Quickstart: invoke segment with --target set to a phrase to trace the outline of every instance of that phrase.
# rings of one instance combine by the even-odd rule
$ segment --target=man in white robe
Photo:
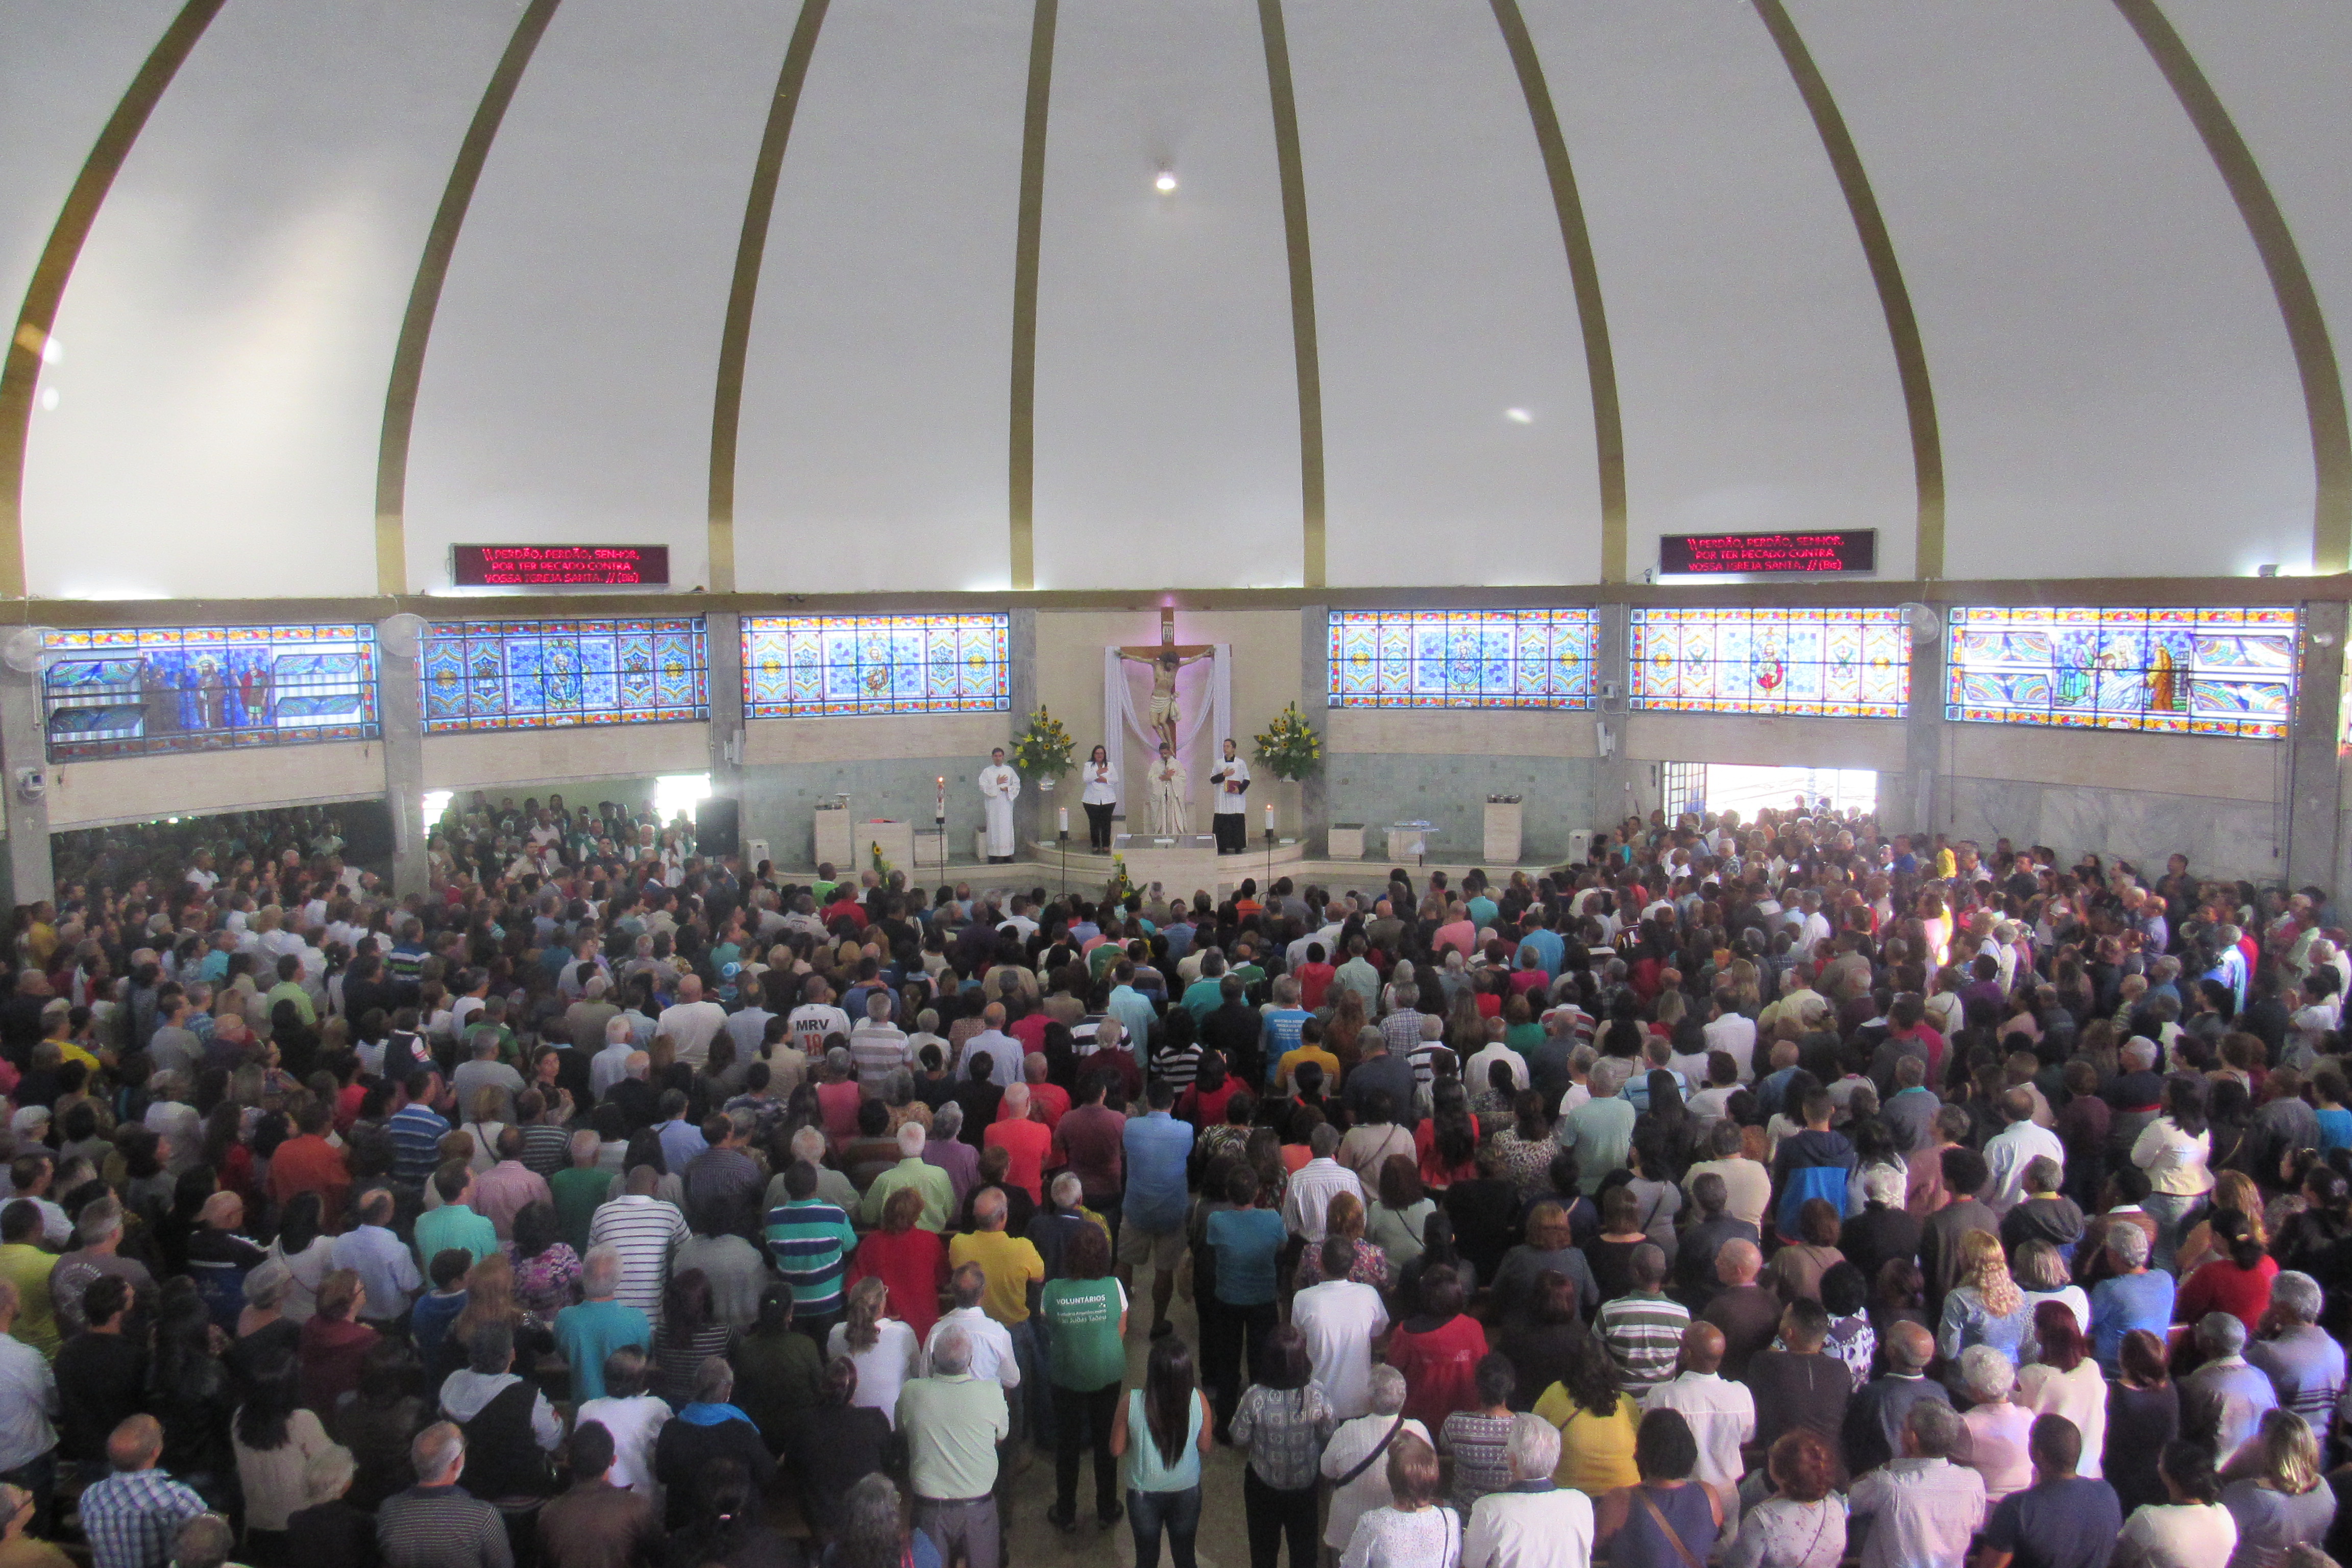
[[[1247,763],[1238,757],[1235,743],[1230,737],[1223,742],[1223,755],[1212,772],[1212,783],[1216,791],[1213,822],[1219,853],[1243,853],[1246,848],[1246,812],[1245,793],[1251,778]]]
[[[1001,747],[992,749],[991,764],[979,772],[976,782],[983,797],[988,858],[991,863],[1008,863],[1013,859],[1015,847],[1013,805],[1022,788],[1020,776],[1005,763],[1005,751]]]
[[[1163,837],[1190,834],[1190,771],[1177,759],[1171,747],[1164,740],[1159,747],[1159,760],[1149,769],[1150,787],[1150,799],[1153,833]]]

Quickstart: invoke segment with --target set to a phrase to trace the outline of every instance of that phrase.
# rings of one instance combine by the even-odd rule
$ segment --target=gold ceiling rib
[[[1915,574],[1926,582],[1942,578],[1945,569],[1946,487],[1937,415],[1921,334],[1889,232],[1854,142],[1822,72],[1781,0],[1754,0],[1755,7],[1777,46],[1815,126],[1850,212],[1880,300],[1896,364],[1913,448],[1916,493]]]
[[[1623,431],[1613,356],[1591,243],[1573,169],[1540,60],[1517,0],[1491,0],[1533,121],[1565,247],[1586,359],[1594,423],[1601,520],[1601,579],[1605,584],[1627,580],[1627,501]]]
[[[1035,0],[1026,86],[1017,217],[1009,425],[1008,504],[1011,587],[1019,592],[1035,588],[1034,512],[1037,303],[1046,142],[1055,42],[1058,13],[1057,0]]]
[[[735,589],[734,506],[742,392],[754,307],[780,174],[815,44],[828,9],[829,0],[803,0],[780,72],[754,163],[736,256],[718,362],[708,484],[709,587],[715,593]]]
[[[404,508],[406,473],[417,398],[435,315],[463,222],[501,121],[533,53],[561,0],[530,0],[491,76],[460,146],[427,236],[404,316],[390,374],[380,436],[376,495],[376,553],[379,593],[395,596],[406,591]]]
[[[1286,238],[1299,415],[1303,541],[1303,584],[1319,588],[1326,583],[1326,489],[1318,344],[1308,223],[1295,92],[1281,0],[1257,0],[1271,100]]]
[[[2143,43],[2202,140],[2243,220],[2273,287],[2298,369],[2310,431],[2315,483],[2313,547],[2315,571],[2337,574],[2352,566],[2352,436],[2338,362],[2313,284],[2282,210],[2241,132],[2183,40],[2154,0],[2115,0],[2118,9]]]
[[[187,0],[149,53],[98,137],[63,205],[37,261],[0,364],[0,596],[22,598],[26,592],[22,510],[24,476],[37,383],[68,281],[109,191],[152,110],[226,0]]]

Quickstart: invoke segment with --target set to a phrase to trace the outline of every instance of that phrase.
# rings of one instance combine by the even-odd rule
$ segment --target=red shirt
[[[1041,1011],[1029,1014],[1010,1025],[1005,1032],[1021,1044],[1024,1055],[1043,1053],[1045,1030],[1053,1020]]]
[[[1454,1183],[1477,1179],[1477,1172],[1475,1156],[1475,1141],[1480,1131],[1477,1117],[1474,1114],[1469,1117],[1473,1139],[1473,1154],[1455,1166],[1446,1167],[1436,1149],[1436,1125],[1433,1118],[1423,1120],[1415,1128],[1414,1138],[1420,1178],[1425,1189],[1442,1191]]]
[[[820,919],[829,931],[836,921],[845,917],[851,920],[856,929],[861,932],[866,929],[868,920],[861,905],[853,898],[844,897],[821,910]]]
[[[852,1285],[867,1276],[883,1279],[888,1290],[887,1315],[908,1323],[919,1342],[927,1338],[939,1315],[939,1296],[950,1275],[944,1239],[938,1234],[917,1226],[899,1235],[878,1230],[864,1236],[852,1258],[847,1282]]]
[[[1336,978],[1336,968],[1328,963],[1306,963],[1299,965],[1293,973],[1299,984],[1301,992],[1301,1005],[1310,1011],[1319,1011],[1324,1004],[1328,989]]]
[[[2200,1266],[2180,1288],[2174,1312],[2175,1321],[2194,1325],[2210,1312],[2222,1311],[2241,1319],[2252,1336],[2268,1307],[2278,1266],[2273,1258],[2263,1255],[2253,1269],[2242,1269],[2226,1257]]]
[[[1053,1133],[1052,1144],[1056,1163],[1065,1164],[1080,1176],[1085,1200],[1090,1206],[1118,1196],[1122,1178],[1124,1114],[1091,1103],[1075,1107],[1065,1115]]]
[[[817,1086],[817,1095],[824,1128],[836,1151],[857,1136],[857,1111],[862,1100],[862,1091],[857,1080],[852,1079],[839,1083],[822,1083]]]
[[[983,1135],[983,1147],[1006,1147],[1011,1157],[1006,1179],[1028,1193],[1034,1202],[1043,1203],[1043,1171],[1055,1137],[1052,1131],[1043,1121],[1024,1119],[1017,1121],[999,1121],[989,1127]]]
[[[351,1179],[341,1153],[320,1136],[305,1134],[293,1137],[281,1143],[271,1159],[268,1181],[269,1195],[280,1208],[300,1193],[316,1192],[321,1196],[324,1227],[331,1232],[337,1229]]]
[[[1192,1123],[1196,1131],[1218,1125],[1224,1121],[1228,1101],[1242,1089],[1237,1080],[1229,1076],[1216,1090],[1202,1090],[1196,1082],[1180,1096],[1173,1109],[1176,1119]]]
[[[1427,1332],[1414,1333],[1401,1323],[1390,1340],[1384,1359],[1404,1375],[1408,1390],[1403,1410],[1405,1417],[1421,1420],[1433,1433],[1451,1412],[1478,1410],[1475,1368],[1488,1350],[1485,1330],[1475,1320],[1459,1313]]]
[[[1033,1107],[1041,1115],[1049,1129],[1056,1128],[1070,1108],[1070,1100],[1067,1091],[1052,1083],[1033,1083],[1028,1085]],[[996,1121],[1001,1121],[1012,1120],[1010,1109],[1000,1101]]]

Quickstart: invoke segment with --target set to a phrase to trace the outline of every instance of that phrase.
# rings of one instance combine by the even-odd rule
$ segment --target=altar
[[[1231,857],[1221,862],[1213,835],[1166,836],[1122,835],[1113,838],[1114,848],[1122,859],[1129,883],[1145,891],[1157,882],[1168,896],[1189,899],[1195,890],[1208,890],[1213,897],[1221,892],[1220,881],[1234,882],[1248,872],[1234,866]]]

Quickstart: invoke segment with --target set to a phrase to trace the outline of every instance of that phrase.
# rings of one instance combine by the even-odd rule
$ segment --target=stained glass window
[[[1592,706],[1597,616],[1591,607],[1486,611],[1334,611],[1329,614],[1328,707],[1512,708],[1576,709]]]
[[[1630,700],[1633,709],[1845,717],[1902,717],[1907,709],[1910,636],[1897,607],[1823,607],[1635,608],[1631,616]]]
[[[1003,614],[744,617],[741,627],[746,718],[761,719],[876,714],[1009,710],[1009,616]]]
[[[695,721],[708,719],[707,624],[701,617],[635,617],[605,619],[436,622],[429,625],[420,656],[425,732]]]
[[[374,628],[367,624],[75,629],[48,634],[44,644],[42,687],[48,757],[56,761],[331,741],[372,740],[380,736]]]
[[[1946,716],[1950,720],[2263,738],[2284,738],[2293,719],[2299,618],[2293,606],[2201,608],[2183,607],[1955,607],[1950,614]]]

